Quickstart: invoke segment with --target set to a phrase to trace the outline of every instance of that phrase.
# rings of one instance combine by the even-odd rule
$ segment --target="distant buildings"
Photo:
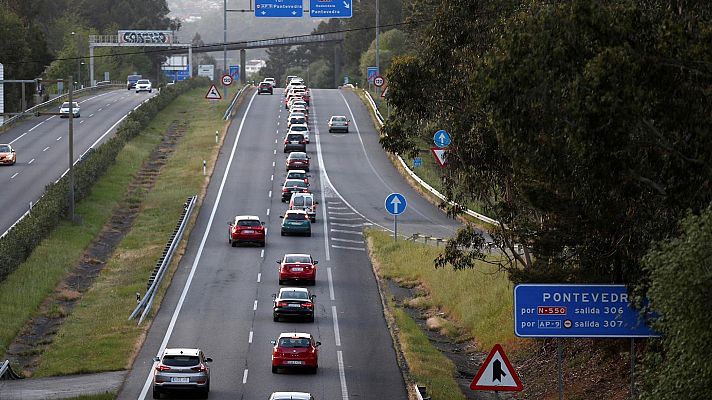
[[[266,61],[259,59],[253,59],[255,60],[250,60],[246,62],[245,69],[248,76],[253,75],[259,73],[260,70],[266,66]]]

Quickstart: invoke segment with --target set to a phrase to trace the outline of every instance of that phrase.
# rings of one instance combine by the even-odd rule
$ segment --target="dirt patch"
[[[90,288],[110,258],[115,248],[129,231],[139,211],[142,200],[147,192],[152,188],[161,169],[175,148],[179,140],[188,131],[188,123],[175,121],[167,129],[162,141],[153,151],[129,184],[122,200],[114,209],[110,218],[99,234],[86,249],[79,262],[57,286],[53,292],[42,303],[36,316],[30,319],[10,345],[5,357],[18,366],[25,376],[31,376],[39,363],[41,355],[54,338],[66,318],[85,292]]]

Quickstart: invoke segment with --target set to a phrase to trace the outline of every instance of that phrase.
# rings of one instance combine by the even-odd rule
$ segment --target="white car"
[[[137,94],[138,93],[142,91],[146,91],[150,93],[152,92],[152,85],[150,81],[150,80],[145,79],[142,79],[138,80],[135,86],[135,90]]]
[[[306,124],[292,124],[289,129],[288,134],[291,133],[298,133],[304,135],[304,138],[307,144],[310,142],[308,125]]]
[[[61,115],[59,116],[62,118],[68,118],[70,113],[70,103],[68,102],[64,102],[61,106],[59,111]],[[72,109],[74,118],[79,118],[80,116],[80,107],[78,103],[79,102],[72,102],[73,104]]]
[[[264,78],[263,82],[265,82],[269,83],[274,87],[276,86],[276,82],[275,78],[269,77],[265,78]]]

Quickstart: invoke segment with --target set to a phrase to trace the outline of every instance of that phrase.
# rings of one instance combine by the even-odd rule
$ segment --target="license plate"
[[[296,304],[292,303],[287,305],[289,306],[287,307],[298,308],[300,307],[300,304]]]
[[[299,142],[297,141],[291,141],[291,144],[299,144]]]
[[[248,234],[253,234],[254,232],[254,230],[244,230],[243,233]]]
[[[294,267],[296,268],[291,268],[292,272],[300,272],[304,271],[304,268],[298,267]]]
[[[286,364],[291,365],[300,365],[304,364],[304,361],[293,360],[290,360],[286,361]]]
[[[172,383],[189,383],[189,381],[190,381],[188,377],[172,377],[171,380]]]

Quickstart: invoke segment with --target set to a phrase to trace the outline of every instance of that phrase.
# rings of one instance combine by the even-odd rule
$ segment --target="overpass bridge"
[[[89,35],[90,77],[92,86],[96,85],[94,66],[94,50],[98,47],[167,47],[160,52],[168,54],[188,54],[189,73],[192,77],[192,53],[205,53],[221,51],[226,49],[231,51],[240,50],[240,70],[245,72],[246,56],[246,50],[251,49],[314,44],[334,44],[334,64],[335,68],[334,81],[335,86],[338,86],[340,78],[341,49],[345,34],[342,32],[335,33],[311,34],[269,39],[244,41],[239,42],[206,44],[201,46],[194,46],[190,43],[180,43],[174,38],[161,43],[126,43],[121,41],[118,35]],[[240,73],[240,79],[243,85],[246,81],[246,74]]]

